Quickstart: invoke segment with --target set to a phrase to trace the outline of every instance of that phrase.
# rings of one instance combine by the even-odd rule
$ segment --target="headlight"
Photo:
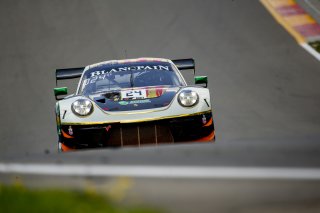
[[[83,116],[89,115],[93,110],[93,106],[91,102],[87,99],[78,99],[77,101],[73,102],[72,107],[71,107],[73,112],[78,115]]]
[[[185,107],[190,107],[196,105],[198,102],[199,98],[197,93],[193,91],[189,90],[183,90],[178,96],[178,101],[180,104],[181,105]]]

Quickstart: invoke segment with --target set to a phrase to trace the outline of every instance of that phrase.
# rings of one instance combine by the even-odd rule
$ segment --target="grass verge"
[[[12,213],[19,212],[44,212],[48,213],[65,212],[80,213],[85,212],[96,213],[100,212],[109,213],[160,213],[160,211],[154,209],[143,207],[123,207],[113,203],[106,197],[90,192],[60,190],[56,189],[42,190],[36,190],[28,189],[22,186],[6,186],[0,185],[0,208],[1,212]]]

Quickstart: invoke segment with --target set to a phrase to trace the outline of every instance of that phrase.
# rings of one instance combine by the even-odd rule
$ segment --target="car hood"
[[[172,101],[176,94],[180,88],[178,87],[163,87],[165,86],[159,87],[139,87],[110,91],[94,95],[88,96],[103,110],[109,112],[140,110],[159,108],[165,107],[169,105]],[[137,97],[130,97],[135,96]]]

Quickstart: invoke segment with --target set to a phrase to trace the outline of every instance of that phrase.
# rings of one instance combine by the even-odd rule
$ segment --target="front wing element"
[[[135,123],[112,123],[89,125],[61,125],[61,134],[60,141],[66,146],[70,148],[82,148],[105,147],[137,146],[152,144],[159,144],[192,141],[207,141],[214,140],[215,136],[214,129],[214,125],[211,111],[189,116],[177,118],[173,118],[154,121],[150,121]]]

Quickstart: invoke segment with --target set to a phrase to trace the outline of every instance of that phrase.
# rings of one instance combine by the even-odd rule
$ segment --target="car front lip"
[[[62,136],[61,141],[69,147],[79,148],[118,146],[138,146],[148,144],[158,144],[169,143],[204,140],[205,139],[212,140],[212,133],[214,136],[214,128],[211,111],[180,117],[168,118],[149,121],[144,120],[140,122],[130,123],[118,123],[82,124],[61,124]]]

